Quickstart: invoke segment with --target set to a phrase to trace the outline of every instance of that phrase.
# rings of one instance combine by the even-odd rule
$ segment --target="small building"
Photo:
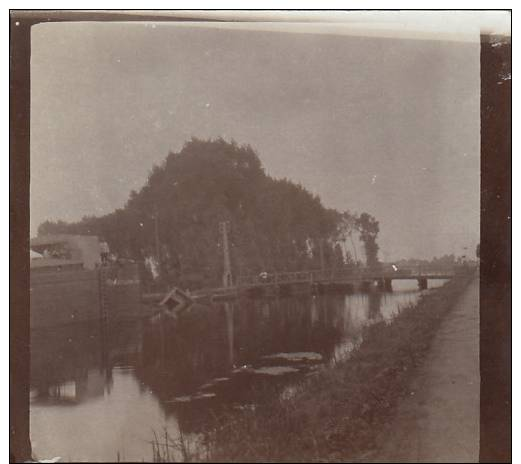
[[[101,264],[99,240],[97,236],[78,235],[66,234],[51,234],[36,237],[30,240],[30,249],[43,257],[36,257],[31,259],[31,268],[43,268],[51,266],[55,267],[59,265],[78,267],[91,270],[95,269]]]

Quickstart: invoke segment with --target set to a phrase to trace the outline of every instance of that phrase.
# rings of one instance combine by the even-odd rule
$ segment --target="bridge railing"
[[[410,277],[411,279],[418,278],[425,276],[451,276],[455,274],[456,270],[454,266],[416,266],[398,267],[391,265],[380,265],[375,267],[361,266],[348,266],[334,269],[301,271],[291,271],[272,273],[262,273],[258,275],[247,275],[239,276],[236,280],[236,285],[240,287],[247,286],[290,283],[336,281],[354,279],[352,280],[373,279],[398,278]]]

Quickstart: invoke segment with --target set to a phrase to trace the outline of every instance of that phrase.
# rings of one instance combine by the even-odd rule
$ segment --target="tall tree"
[[[379,264],[378,255],[379,247],[376,240],[379,232],[379,222],[374,217],[367,213],[362,213],[358,218],[356,222],[360,234],[360,238],[364,245],[366,257],[366,264],[369,266],[375,266]]]

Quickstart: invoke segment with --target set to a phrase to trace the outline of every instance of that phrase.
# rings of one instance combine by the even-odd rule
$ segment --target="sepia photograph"
[[[511,458],[511,11],[398,11],[10,10],[10,48],[10,462],[509,462]]]

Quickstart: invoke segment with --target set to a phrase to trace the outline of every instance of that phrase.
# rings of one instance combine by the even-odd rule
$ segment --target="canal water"
[[[30,405],[31,437],[34,455],[41,460],[60,456],[65,461],[150,461],[153,457],[153,443],[165,443],[165,432],[173,446],[169,451],[176,460],[182,459],[182,446],[195,446],[205,426],[230,409],[261,407],[265,397],[291,392],[291,387],[306,377],[345,358],[361,341],[363,327],[382,320],[389,321],[405,306],[416,303],[422,292],[417,291],[417,281],[394,281],[392,293],[308,295],[274,299],[241,300],[210,306],[195,305],[189,313],[174,319],[122,322],[104,327],[98,322],[36,330],[31,332],[31,392]],[[430,289],[442,285],[444,281],[429,281]]]

